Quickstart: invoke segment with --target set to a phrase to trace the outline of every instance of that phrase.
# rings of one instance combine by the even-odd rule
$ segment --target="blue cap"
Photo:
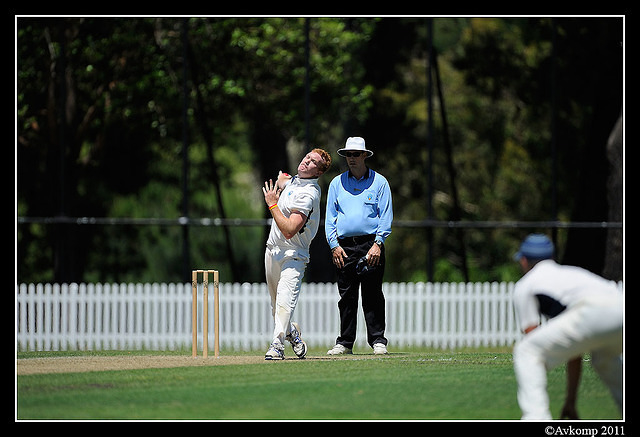
[[[522,243],[518,252],[513,257],[516,262],[523,256],[528,259],[537,260],[552,258],[554,253],[554,245],[550,239],[545,234],[529,234]]]

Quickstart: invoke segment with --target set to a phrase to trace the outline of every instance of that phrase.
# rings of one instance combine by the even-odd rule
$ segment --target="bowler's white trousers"
[[[518,385],[517,398],[521,410],[523,420],[551,420],[547,390],[547,372],[557,366],[583,354],[590,353],[592,366],[611,393],[618,406],[622,411],[622,346],[623,306],[621,297],[589,298],[567,309],[556,317],[543,324],[527,334],[515,345],[513,353],[514,369]]]
[[[265,272],[267,285],[271,300],[271,306],[274,323],[273,340],[279,340],[283,345],[286,335],[290,334],[291,319],[297,303],[303,277],[308,259],[299,255],[295,249],[283,250],[276,246],[272,247],[268,246],[265,251]]]

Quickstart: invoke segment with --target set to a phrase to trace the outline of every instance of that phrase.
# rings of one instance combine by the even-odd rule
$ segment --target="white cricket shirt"
[[[566,309],[576,305],[586,300],[597,299],[619,299],[621,295],[615,282],[607,280],[585,269],[578,267],[558,264],[553,259],[547,259],[539,262],[516,283],[514,291],[514,305],[517,317],[521,330],[540,324],[540,316],[554,317]]]
[[[268,247],[278,246],[282,250],[296,249],[298,255],[309,259],[309,247],[318,230],[320,217],[320,202],[321,190],[318,184],[318,178],[308,179],[302,179],[295,175],[287,184],[282,192],[278,201],[278,207],[287,219],[294,210],[303,213],[307,218],[306,223],[297,234],[290,239],[286,239],[276,224],[273,219],[267,243]]]

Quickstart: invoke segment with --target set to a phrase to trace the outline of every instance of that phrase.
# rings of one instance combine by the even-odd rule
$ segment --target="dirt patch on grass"
[[[68,373],[115,370],[123,370],[157,368],[204,366],[265,363],[272,364],[273,362],[265,360],[263,355],[249,356],[224,356],[204,358],[200,356],[194,358],[190,356],[148,356],[142,355],[138,356],[132,355],[130,356],[90,356],[68,357],[30,358],[17,359],[17,375],[22,375],[56,373]],[[347,359],[347,358],[308,357],[304,360]],[[288,357],[286,361],[298,359],[294,357]]]
[[[265,361],[263,356],[225,356],[204,358],[200,356],[195,358],[188,356],[118,356],[98,357],[82,356],[76,357],[25,358],[17,360],[17,375],[56,373],[67,373],[114,370],[122,370],[156,368],[223,365],[236,364],[251,364]]]

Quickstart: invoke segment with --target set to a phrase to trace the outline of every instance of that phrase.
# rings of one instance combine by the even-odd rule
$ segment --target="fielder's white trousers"
[[[286,336],[290,333],[291,319],[297,303],[302,280],[308,259],[304,257],[300,257],[295,250],[282,250],[278,247],[267,247],[265,251],[265,270],[267,286],[270,294],[272,314],[274,321],[273,341],[278,340],[283,344]]]
[[[514,347],[513,356],[515,374],[518,386],[517,397],[523,420],[551,420],[547,387],[547,372],[555,367],[583,354],[590,353],[592,366],[611,393],[618,406],[622,411],[622,337],[623,315],[622,299],[608,297],[603,299],[592,299],[570,308],[524,336]]]

